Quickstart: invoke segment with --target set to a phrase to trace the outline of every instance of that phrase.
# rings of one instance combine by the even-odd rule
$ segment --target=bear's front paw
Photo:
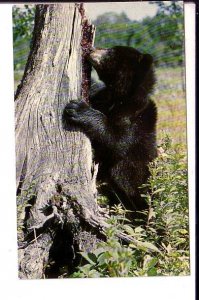
[[[66,120],[72,121],[77,123],[81,123],[83,117],[85,113],[89,108],[89,106],[86,102],[82,101],[73,100],[68,104],[67,104],[64,110],[64,111],[63,115],[65,120],[68,119]]]

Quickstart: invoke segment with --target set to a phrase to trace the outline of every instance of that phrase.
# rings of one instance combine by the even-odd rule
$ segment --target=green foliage
[[[13,31],[14,53],[14,69],[17,70],[22,70],[25,66],[25,65],[30,48],[30,43],[32,35],[32,32],[34,23],[35,7],[34,5],[24,5],[24,7],[13,6]]]
[[[131,46],[138,49],[143,52],[153,55],[156,65],[163,66],[172,66],[183,65],[184,61],[184,38],[183,15],[182,6],[178,3],[172,3],[166,4],[156,1],[159,9],[155,17],[147,17],[140,21],[132,21],[127,17],[125,13],[119,14],[111,13],[107,13],[98,17],[94,22],[96,26],[96,31],[95,46],[100,47],[111,47],[118,45]],[[154,5],[154,2],[150,3]]]
[[[31,5],[24,5],[24,7],[23,9],[19,7],[15,6],[13,8],[13,36],[14,42],[20,38],[30,38],[32,34],[32,30],[34,22],[35,7]]]
[[[164,44],[163,51],[162,55],[164,55],[164,60],[167,65],[182,65],[184,61],[184,27],[183,8],[180,2],[171,2],[167,3],[162,1],[155,1],[151,3],[156,3],[159,8],[156,17],[152,22],[154,25],[153,29],[155,26],[154,20],[160,25],[157,28],[157,32],[152,33],[151,37],[154,38],[158,35],[161,44]]]
[[[158,7],[158,14],[172,14],[181,13],[183,8],[183,6],[182,2],[178,1],[149,1],[150,4],[156,4]]]
[[[159,234],[155,237],[159,244],[163,238],[163,248],[165,244],[172,249],[177,249],[179,248],[184,251],[188,250],[187,244],[188,238],[188,194],[187,171],[187,161],[185,153],[184,155],[184,150],[181,145],[175,145],[175,147],[171,147],[171,141],[167,136],[159,148],[159,157],[150,166],[151,176],[148,183],[144,186],[150,187],[150,193],[144,195],[152,206],[154,206],[154,210],[152,212],[152,217],[149,221],[150,226]]]
[[[132,22],[128,18],[125,13],[118,14],[114,13],[106,13],[104,14],[99,16],[93,23],[94,23],[96,27],[95,46],[100,47],[112,47],[118,45],[123,45],[123,46],[127,45],[126,42],[132,30],[131,27]]]
[[[101,15],[93,22],[96,26],[95,46],[100,47],[112,47],[116,45],[126,45],[134,47],[143,52],[153,55],[156,65],[161,66],[182,66],[184,63],[184,38],[183,15],[183,10],[179,2],[166,4],[165,2],[154,1],[155,4],[159,6],[159,9],[155,17],[147,17],[141,21],[131,21],[124,12],[119,14],[111,12]],[[34,23],[35,5],[24,5],[23,7],[13,6],[13,28],[14,50],[15,87],[17,87],[22,75],[27,59],[30,48],[31,37]]]
[[[107,240],[98,244],[95,250],[91,253],[81,253],[83,259],[81,264],[78,268],[77,272],[73,273],[71,277],[127,277],[132,276],[189,275],[189,239],[188,216],[187,164],[186,154],[180,145],[172,145],[171,141],[167,136],[159,147],[159,156],[150,166],[151,176],[146,184],[141,187],[142,196],[146,198],[150,206],[147,224],[141,225],[136,227],[129,223],[125,216],[125,210],[120,206],[112,209],[112,216],[109,221],[109,226],[106,230]],[[133,242],[128,245],[124,245],[118,237],[118,232],[122,232],[132,238],[137,242]],[[148,192],[145,192],[147,187]]]
[[[178,2],[169,2],[168,4],[162,1],[151,1],[152,5],[156,4],[159,8],[155,17],[147,17],[141,21],[131,21],[124,12],[118,14],[111,12],[98,16],[94,23],[96,26],[95,46],[102,47],[112,47],[116,45],[126,45],[134,47],[141,51],[150,53],[155,59],[155,63],[160,66],[172,66],[183,65],[184,61],[184,37],[183,12],[182,5]],[[14,60],[15,70],[23,70],[27,59],[34,21],[35,5],[24,5],[24,7],[13,6],[13,28],[14,50]]]

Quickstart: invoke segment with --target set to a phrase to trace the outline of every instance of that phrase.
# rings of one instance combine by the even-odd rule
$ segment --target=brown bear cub
[[[157,156],[156,141],[156,129],[157,111],[155,103],[150,98],[150,93],[152,92],[155,81],[152,56],[148,54],[143,54],[131,47],[119,46],[109,49],[93,48],[90,53],[88,59],[96,71],[100,79],[105,83],[105,87],[92,96],[90,100],[90,107],[86,102],[72,101],[65,107],[63,118],[79,126],[85,132],[92,142],[96,159],[99,163],[99,178],[107,183],[127,209],[136,210],[141,210],[147,207],[144,198],[141,197],[139,188],[147,179],[149,175],[148,164]]]

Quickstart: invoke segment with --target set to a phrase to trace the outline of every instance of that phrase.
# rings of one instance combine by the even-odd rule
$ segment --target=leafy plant
[[[19,6],[13,6],[13,31],[14,53],[14,67],[15,71],[19,71],[24,69],[30,49],[30,42],[32,37],[32,33],[34,24],[35,9],[35,5],[24,5],[23,7]]]
[[[13,6],[13,36],[14,42],[21,38],[30,38],[32,34],[33,25],[34,25],[35,5],[24,5],[24,7]]]
[[[125,216],[125,210],[120,206],[115,206],[112,210],[112,215],[109,221],[110,227],[106,229],[107,240],[98,244],[95,250],[91,253],[81,252],[82,262],[77,271],[70,277],[117,277],[140,276],[175,275],[185,275],[189,274],[189,238],[188,215],[188,198],[187,175],[187,165],[186,154],[180,145],[172,145],[171,141],[167,135],[158,148],[159,156],[150,166],[151,176],[146,184],[141,187],[141,191],[146,191],[142,196],[146,198],[149,204],[148,220],[147,223],[136,227],[129,223]],[[125,246],[118,237],[118,232],[122,232],[135,239],[138,243],[131,243]]]

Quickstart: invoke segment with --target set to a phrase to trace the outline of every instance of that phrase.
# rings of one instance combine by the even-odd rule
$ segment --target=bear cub
[[[148,54],[143,54],[133,48],[124,46],[118,46],[108,49],[92,48],[87,58],[97,72],[100,80],[104,82],[105,87],[92,96],[89,105],[83,101],[71,101],[65,108],[63,118],[79,126],[85,132],[92,142],[96,159],[99,163],[99,179],[108,184],[126,208],[135,211],[147,208],[146,202],[140,195],[139,187],[145,182],[149,176],[148,164],[157,156],[156,141],[156,129],[157,111],[155,103],[150,98],[150,93],[152,92],[155,81],[152,56]]]

